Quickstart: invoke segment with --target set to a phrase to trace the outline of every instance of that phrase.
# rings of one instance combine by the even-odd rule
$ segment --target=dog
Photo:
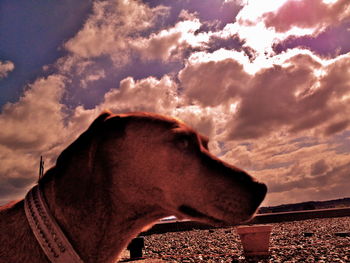
[[[208,138],[198,133],[178,119],[155,114],[142,112],[114,115],[106,110],[99,116],[84,133],[60,154],[54,167],[48,170],[38,183],[51,213],[70,242],[81,258],[83,262],[104,263],[115,262],[122,251],[134,237],[154,224],[160,219],[172,215],[218,226],[239,224],[252,218],[267,192],[266,185],[258,182],[244,171],[219,159],[208,151]],[[39,263],[50,262],[41,249],[27,221],[23,200],[0,208],[0,263]]]

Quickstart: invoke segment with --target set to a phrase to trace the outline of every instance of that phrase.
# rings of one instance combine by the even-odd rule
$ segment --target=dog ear
[[[65,166],[68,162],[68,161],[72,156],[76,155],[82,151],[86,151],[87,147],[92,143],[94,133],[102,126],[106,119],[112,115],[112,113],[108,111],[104,111],[97,117],[85,132],[84,132],[70,145],[61,153],[57,160],[57,165],[60,166],[60,165]]]
[[[92,193],[96,184],[95,180],[99,180],[92,173],[94,167],[94,163],[96,151],[99,146],[100,140],[104,139],[107,119],[110,118],[114,119],[115,115],[108,111],[104,111],[95,119],[86,131],[82,133],[79,137],[64,150],[62,152],[57,159],[56,166],[51,170],[49,174],[42,177],[40,183],[44,184],[54,178],[56,185],[65,189],[64,195],[57,194],[58,199],[63,200],[69,200],[69,203],[79,205],[88,194],[92,195]],[[85,195],[77,195],[77,187],[84,189]],[[69,176],[65,176],[67,173]]]
[[[107,119],[113,115],[110,111],[106,110],[102,112],[101,113],[93,122],[89,127],[88,130],[95,130],[100,126],[101,126],[102,123],[106,121],[106,119]]]
[[[56,195],[58,202],[62,202],[62,204],[67,204],[78,207],[83,203],[87,196],[93,199],[96,191],[96,185],[108,179],[96,176],[95,171],[96,154],[102,142],[111,136],[116,137],[123,136],[125,128],[125,119],[120,115],[115,115],[108,111],[104,111],[94,120],[87,130],[83,133],[61,153],[57,159],[56,166],[51,169],[40,179],[39,184],[44,185],[53,180],[56,187],[65,190],[58,191]]]

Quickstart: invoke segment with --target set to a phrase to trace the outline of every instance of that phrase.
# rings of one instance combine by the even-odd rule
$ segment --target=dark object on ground
[[[304,237],[310,237],[314,235],[314,233],[312,232],[304,232]]]
[[[350,232],[337,232],[333,234],[336,236],[342,237],[346,237],[350,236]]]
[[[139,259],[143,257],[143,255],[142,251],[144,247],[144,238],[140,236],[141,237],[134,238],[130,243],[127,248],[130,252],[130,259]]]

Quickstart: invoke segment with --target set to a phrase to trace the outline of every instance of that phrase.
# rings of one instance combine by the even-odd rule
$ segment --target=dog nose
[[[259,206],[264,199],[267,192],[267,186],[263,183],[258,182],[254,182],[253,189],[253,197],[252,201],[253,205],[253,210],[255,211]]]

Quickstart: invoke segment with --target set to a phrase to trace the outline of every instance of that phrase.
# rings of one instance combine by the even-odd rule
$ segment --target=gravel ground
[[[272,224],[273,228],[270,240],[270,256],[264,259],[258,258],[245,258],[243,254],[239,237],[234,228],[217,229],[209,230],[196,230],[183,232],[160,234],[156,234],[145,237],[145,247],[144,254],[145,258],[160,258],[167,262],[179,262],[183,263],[196,262],[226,263],[253,262],[283,262],[287,263],[298,262],[327,262],[331,263],[350,262],[350,237],[338,237],[333,233],[340,232],[350,232],[350,217],[342,217],[344,218],[318,219]],[[306,232],[314,234],[308,238],[304,236]]]

